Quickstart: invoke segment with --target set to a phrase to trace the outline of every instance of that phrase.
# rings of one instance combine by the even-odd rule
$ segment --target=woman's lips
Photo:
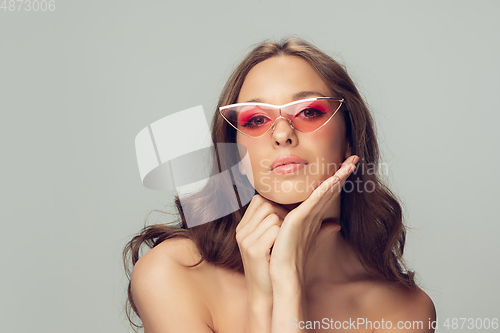
[[[305,164],[301,164],[293,163],[292,164],[288,164],[280,165],[276,167],[272,170],[275,174],[285,174],[292,173],[301,169],[305,166]]]
[[[288,155],[280,156],[270,165],[270,169],[276,174],[283,174],[292,173],[303,168],[309,162],[293,154]]]

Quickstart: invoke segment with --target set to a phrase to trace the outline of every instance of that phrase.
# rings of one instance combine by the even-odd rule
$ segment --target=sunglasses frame
[[[324,97],[317,97],[311,98],[303,99],[291,102],[283,105],[277,106],[272,104],[264,103],[257,103],[251,102],[237,103],[219,107],[219,112],[226,122],[234,128],[239,132],[249,137],[255,138],[259,138],[266,134],[271,128],[273,129],[272,134],[274,131],[275,125],[278,119],[283,118],[288,122],[292,129],[296,130],[303,133],[312,133],[318,130],[327,124],[334,116],[342,106],[344,101],[344,98]],[[304,132],[298,129],[293,125],[293,121],[283,117],[281,113],[281,109],[287,107],[291,105],[298,104],[304,102],[314,101],[317,100],[334,100],[340,102],[339,106],[328,120],[315,130],[308,132]],[[243,132],[234,126],[224,115],[221,111],[237,106],[248,106],[250,105],[261,106],[265,106],[274,108],[279,110],[279,117],[277,117],[268,129],[262,134],[258,136],[252,136]]]

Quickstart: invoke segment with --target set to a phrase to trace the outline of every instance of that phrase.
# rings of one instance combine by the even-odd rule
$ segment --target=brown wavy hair
[[[255,65],[269,58],[279,56],[295,56],[304,59],[318,72],[329,88],[345,101],[339,111],[345,122],[347,139],[351,148],[351,153],[360,157],[357,169],[349,176],[349,180],[361,185],[370,184],[370,191],[346,191],[346,187],[341,193],[341,213],[340,220],[342,237],[349,242],[363,264],[374,278],[397,283],[409,289],[415,288],[414,273],[407,270],[402,258],[406,235],[401,206],[396,197],[382,181],[376,172],[357,172],[361,170],[379,170],[379,147],[375,136],[374,123],[370,112],[344,67],[332,58],[304,40],[297,38],[286,38],[279,42],[265,41],[257,45],[236,68],[222,90],[212,122],[212,139],[213,143],[236,142],[236,131],[222,118],[218,111],[219,107],[236,102],[245,77]],[[245,176],[235,175],[233,182],[209,184],[197,194],[182,202],[176,197],[174,203],[178,213],[177,226],[162,224],[144,226],[141,232],[130,240],[126,245],[123,252],[123,260],[128,280],[128,298],[125,310],[131,325],[138,328],[143,327],[134,323],[131,319],[131,309],[139,316],[132,296],[130,279],[133,266],[140,258],[140,249],[143,244],[151,248],[170,238],[183,237],[193,240],[199,250],[202,259],[215,265],[235,270],[243,273],[243,265],[235,237],[235,230],[248,205],[244,206],[230,214],[193,228],[188,227],[182,210],[189,209],[203,217],[227,208],[219,206],[225,201],[213,199],[220,195],[235,195],[236,185],[249,186]],[[225,170],[236,164],[239,158],[230,152],[226,153],[218,149],[219,160],[213,162],[213,170]]]

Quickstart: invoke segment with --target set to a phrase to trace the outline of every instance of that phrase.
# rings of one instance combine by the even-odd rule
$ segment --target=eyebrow
[[[302,92],[295,93],[292,97],[292,101],[300,100],[312,95],[323,97],[328,97],[316,91],[300,91]],[[254,103],[252,102],[259,103],[263,103],[262,99],[256,98],[245,102],[248,103]]]

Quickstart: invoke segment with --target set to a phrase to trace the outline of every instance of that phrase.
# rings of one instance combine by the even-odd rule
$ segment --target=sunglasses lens
[[[282,115],[292,120],[292,122],[295,128],[302,132],[311,132],[316,130],[328,121],[340,107],[342,101],[330,100],[313,100],[291,105],[282,109]]]
[[[221,113],[232,126],[249,136],[258,137],[268,131],[280,114],[279,109],[260,104],[250,105],[238,105],[222,110]],[[281,115],[289,120],[298,131],[305,132],[310,132],[317,129],[326,123],[341,106],[341,101],[322,99],[317,100],[311,100],[293,104],[281,109]]]
[[[279,110],[277,109],[267,108],[261,105],[245,105],[243,106],[236,106],[223,110],[222,113],[227,120],[236,128],[242,132],[250,136],[257,137],[262,135],[270,128],[274,121],[279,115]]]

